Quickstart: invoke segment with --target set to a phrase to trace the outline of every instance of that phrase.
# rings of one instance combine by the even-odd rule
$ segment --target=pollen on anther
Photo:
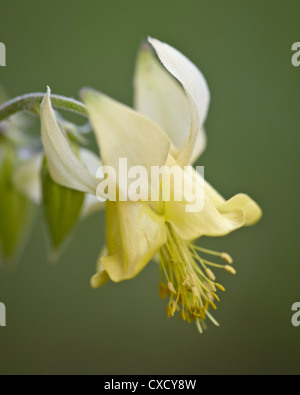
[[[227,253],[221,253],[221,258],[225,260],[227,263],[232,264],[233,262],[233,260],[231,256]]]
[[[215,284],[217,288],[223,292],[225,292],[225,288],[220,284],[217,283]]]
[[[205,270],[207,275],[210,280],[215,281],[216,278],[214,274],[211,269],[208,268]]]
[[[199,298],[200,296],[200,294],[198,288],[194,287],[193,286],[192,291],[194,295],[195,296]]]
[[[178,294],[177,293],[172,283],[170,282],[168,282],[168,287],[170,291],[174,294]]]
[[[220,298],[214,293],[212,293],[213,297],[219,302],[220,302]]]
[[[231,266],[227,265],[223,268],[225,268],[225,270],[234,275],[236,274],[236,270]]]
[[[164,284],[160,283],[162,284],[159,284],[159,294],[161,299],[165,299],[168,295],[168,287]]]

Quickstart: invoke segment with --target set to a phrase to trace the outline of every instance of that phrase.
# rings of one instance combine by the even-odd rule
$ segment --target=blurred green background
[[[38,212],[34,229],[17,269],[0,272],[0,300],[7,306],[7,328],[0,328],[0,374],[17,374],[291,374],[300,373],[300,329],[291,325],[291,305],[300,300],[299,229],[299,142],[300,68],[292,67],[291,60],[293,43],[299,40],[300,1],[275,1],[157,0],[145,1],[141,0],[37,1],[0,0],[0,40],[7,46],[7,68],[0,68],[0,82],[12,97],[29,92],[45,91],[48,84],[54,93],[76,97],[82,86],[92,86],[127,104],[132,103],[132,79],[136,53],[142,41],[149,35],[175,46],[197,64],[207,78],[211,90],[212,102],[207,122],[208,148],[197,164],[205,166],[206,179],[227,198],[238,192],[247,192],[263,207],[264,217],[257,226],[240,230],[225,238],[203,238],[200,245],[228,252],[233,255],[238,273],[236,278],[220,271],[217,278],[227,289],[215,317],[222,323],[220,328],[211,327],[201,337],[194,326],[165,316],[165,302],[158,297],[158,267],[152,263],[134,280],[120,284],[108,284],[96,292],[89,287],[89,280],[94,271],[96,258],[104,243],[104,214],[100,213],[82,222],[57,265],[51,266],[47,261],[44,229]]]

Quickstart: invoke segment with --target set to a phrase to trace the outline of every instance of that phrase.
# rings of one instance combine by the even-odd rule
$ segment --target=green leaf
[[[68,239],[68,237],[74,228],[79,218],[85,195],[83,192],[76,191],[72,189],[61,186],[52,179],[48,169],[46,157],[43,162],[42,173],[42,202],[44,213],[52,248],[53,258],[55,258],[59,251]]]
[[[15,151],[9,143],[1,144],[0,153],[0,240],[2,260],[6,263],[14,259],[16,254],[19,250],[26,236],[32,218],[33,210],[33,204],[24,196],[17,191],[13,183],[12,178],[17,159]]]

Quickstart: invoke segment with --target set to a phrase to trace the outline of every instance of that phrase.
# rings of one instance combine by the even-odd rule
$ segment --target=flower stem
[[[0,106],[0,122],[19,112],[25,111],[30,112],[34,114],[39,115],[40,110],[40,106],[45,96],[45,93],[33,93],[18,97],[7,102]],[[62,96],[56,95],[51,95],[51,102],[53,106],[60,109],[67,110],[80,115],[87,116],[86,106],[82,103],[73,99]]]

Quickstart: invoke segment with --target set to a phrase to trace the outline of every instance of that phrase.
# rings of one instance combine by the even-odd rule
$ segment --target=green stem
[[[45,96],[45,93],[30,93],[16,98],[7,102],[0,106],[0,122],[19,112],[26,111],[38,115],[40,111],[40,106]],[[73,99],[68,98],[63,96],[55,95],[51,95],[51,102],[53,106],[60,109],[67,110],[80,115],[87,116],[86,106],[82,103]]]

